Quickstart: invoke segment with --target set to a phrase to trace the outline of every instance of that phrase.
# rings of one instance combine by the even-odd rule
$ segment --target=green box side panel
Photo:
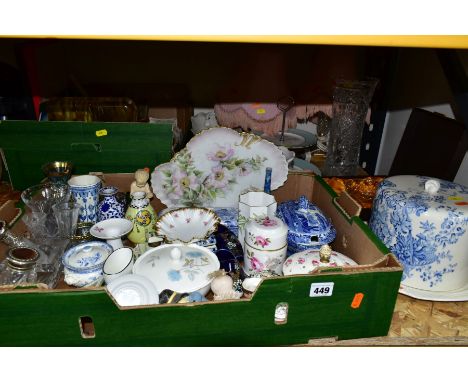
[[[172,124],[134,123],[99,123],[65,122],[9,121],[1,121],[0,126],[0,147],[3,151],[10,176],[14,187],[19,190],[24,189],[41,181],[44,177],[40,167],[45,163],[56,160],[71,160],[74,164],[74,174],[85,174],[91,171],[98,171],[110,173],[121,172],[133,172],[139,168],[147,167],[152,168],[171,159],[172,133]],[[95,133],[103,130],[107,131],[105,135],[99,136]]]
[[[401,277],[400,269],[369,273],[298,276],[264,280],[252,299],[229,302],[186,305],[163,305],[151,307],[120,310],[103,290],[91,291],[0,293],[0,346],[269,346],[303,344],[313,338],[336,337],[340,339],[347,339],[387,335],[391,321]],[[311,282],[334,282],[333,296],[309,298]],[[82,339],[78,320],[80,316],[88,316],[92,318],[95,328],[95,338]],[[280,325],[274,323],[275,306],[282,301],[288,303],[289,309],[287,323]],[[358,309],[350,307],[356,293],[363,293],[364,297]]]

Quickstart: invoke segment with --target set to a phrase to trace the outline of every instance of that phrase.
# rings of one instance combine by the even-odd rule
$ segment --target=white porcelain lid
[[[377,192],[384,190],[386,194],[401,194],[402,202],[414,204],[415,206],[422,205],[432,208],[439,208],[442,206],[448,206],[454,209],[468,212],[468,187],[444,180],[425,176],[405,175],[400,175],[387,178],[380,184]]]
[[[342,267],[359,265],[355,261],[344,255],[338,252],[330,250],[330,257],[328,262],[321,260],[320,251],[318,250],[307,250],[295,254],[289,257],[283,264],[283,275],[291,275],[308,274],[316,268],[319,267]]]
[[[194,244],[167,244],[152,249],[146,252],[138,258],[133,267],[133,273],[145,276],[150,279],[159,291],[166,289],[172,290],[178,293],[190,293],[198,290],[210,284],[212,279],[209,275],[220,268],[220,264],[218,259],[215,254],[208,249]]]
[[[288,230],[287,226],[280,218],[274,217],[262,216],[264,217],[259,217],[251,219],[246,225],[246,230],[253,232],[259,233],[270,234],[274,233],[277,235],[286,235]]]

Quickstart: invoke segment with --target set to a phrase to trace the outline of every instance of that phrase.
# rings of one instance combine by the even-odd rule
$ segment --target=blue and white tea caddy
[[[421,176],[403,175],[386,178],[378,187],[369,226],[384,243],[398,258],[404,267],[402,286],[434,292],[446,292],[466,287],[468,283],[468,188],[448,181]]]
[[[332,243],[336,236],[336,231],[332,223],[315,204],[310,201],[304,196],[300,196],[298,200],[284,202],[279,204],[277,213],[278,217],[284,221],[288,227],[288,253],[292,254],[306,250],[319,250],[323,245]]]

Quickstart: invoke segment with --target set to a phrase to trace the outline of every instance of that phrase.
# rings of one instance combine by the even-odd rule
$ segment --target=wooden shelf
[[[211,42],[254,43],[304,44],[323,45],[379,46],[394,47],[446,48],[464,49],[468,49],[468,35],[12,35],[10,36],[0,36],[1,37],[15,38],[60,39],[87,39],[110,40],[129,40],[152,41],[178,41]]]

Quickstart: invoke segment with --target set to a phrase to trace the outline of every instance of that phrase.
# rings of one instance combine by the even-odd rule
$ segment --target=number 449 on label
[[[324,283],[312,283],[311,286],[309,296],[312,297],[325,297],[332,296],[334,284],[333,282],[326,282]]]

